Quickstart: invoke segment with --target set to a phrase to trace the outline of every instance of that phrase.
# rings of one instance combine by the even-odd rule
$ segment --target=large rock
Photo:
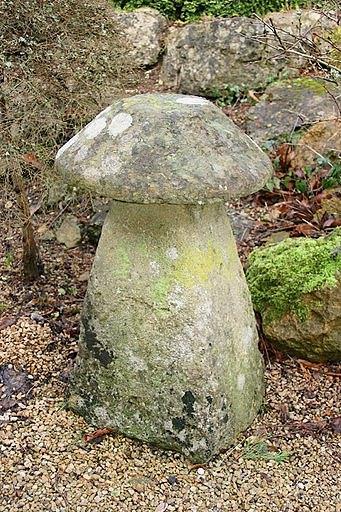
[[[230,86],[261,88],[277,77],[297,76],[299,68],[304,64],[305,58],[295,53],[285,53],[280,47],[277,39],[272,30],[259,20],[241,17],[222,19],[214,19],[172,28],[166,41],[166,53],[163,60],[161,77],[165,85],[181,92],[197,94],[214,95],[221,93]],[[307,41],[313,41],[318,46],[322,40],[316,37],[320,34],[325,36],[337,27],[337,22],[328,17],[314,11],[291,11],[284,13],[272,13],[271,18],[275,26],[278,26],[277,34],[292,51],[303,50],[297,42],[297,37],[303,34]],[[332,45],[328,45],[323,50],[328,52]],[[264,21],[270,25],[269,16]]]
[[[272,246],[255,250],[250,257],[250,263],[247,273],[247,278],[255,309],[261,314],[264,334],[277,348],[289,354],[313,361],[341,361],[341,229],[337,228],[329,237],[316,239],[289,239]]]
[[[117,11],[112,15],[117,22],[119,31],[122,33],[130,47],[129,55],[138,66],[150,66],[156,64],[158,60],[163,47],[163,43],[168,24],[167,19],[154,9],[145,7],[131,12]]]
[[[315,124],[306,131],[295,146],[295,152],[290,164],[292,168],[302,169],[316,165],[317,160],[323,156],[329,156],[333,159],[339,159],[341,156],[341,119],[332,119],[327,121],[322,121]]]
[[[262,143],[284,135],[288,137],[297,129],[308,126],[319,121],[338,117],[341,106],[340,96],[341,92],[341,87],[327,83],[322,80],[305,77],[288,80],[278,82],[268,87],[260,102],[250,109],[247,115],[246,126],[247,132],[257,143]]]

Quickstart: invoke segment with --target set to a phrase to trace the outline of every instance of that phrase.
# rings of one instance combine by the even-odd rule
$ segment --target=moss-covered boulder
[[[289,354],[314,361],[336,361],[341,360],[341,229],[337,228],[331,235],[317,239],[289,239],[275,245],[255,250],[250,257],[247,278],[255,309],[261,314],[264,332],[268,340],[281,350]]]

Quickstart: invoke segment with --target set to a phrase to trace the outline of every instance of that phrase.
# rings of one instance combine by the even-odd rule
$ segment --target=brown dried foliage
[[[23,226],[23,235],[33,231],[30,226],[31,218],[27,216],[27,191],[46,189],[53,174],[53,162],[57,149],[104,107],[114,100],[134,78],[133,68],[125,61],[126,47],[119,35],[108,4],[101,0],[82,1],[74,0],[0,0],[0,184],[2,191],[0,202],[0,220],[20,221]],[[13,200],[13,207],[3,208],[7,199]],[[18,180],[24,185],[18,190]]]

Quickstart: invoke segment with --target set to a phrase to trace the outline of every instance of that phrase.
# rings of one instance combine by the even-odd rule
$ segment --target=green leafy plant
[[[6,304],[2,302],[0,302],[0,315],[5,312],[8,308],[7,304]]]
[[[9,269],[12,265],[14,260],[14,257],[13,252],[9,251],[7,251],[4,256],[3,262],[5,267]]]
[[[288,461],[291,456],[290,452],[284,451],[274,451],[270,450],[268,444],[263,440],[257,439],[253,439],[247,441],[244,447],[243,454],[244,458],[248,460],[263,460],[270,461],[272,460],[278,463],[282,463]]]
[[[216,104],[221,108],[226,107],[224,106],[234,105],[241,102],[245,101],[247,97],[247,88],[242,86],[236,85],[226,85],[221,88],[213,89],[209,95],[210,98],[214,99]]]
[[[313,165],[308,166],[299,169],[290,167],[290,155],[292,150],[299,141],[301,136],[301,131],[297,131],[290,135],[274,141],[268,141],[263,147],[264,150],[269,152],[272,158],[275,173],[266,184],[265,188],[271,192],[276,191],[284,190],[301,193],[307,196],[313,196],[323,190],[341,186],[341,165],[339,155],[331,152],[317,157]]]
[[[115,6],[129,10],[144,6],[148,6],[156,9],[171,19],[179,19],[187,21],[199,18],[204,15],[213,16],[236,16],[238,15],[249,16],[255,13],[262,14],[272,11],[276,11],[289,8],[304,7],[308,6],[313,3],[309,0],[235,0],[140,0],[112,0]]]

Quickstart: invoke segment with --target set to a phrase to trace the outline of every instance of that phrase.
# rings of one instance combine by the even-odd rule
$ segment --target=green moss
[[[313,93],[323,95],[326,91],[324,84],[322,80],[315,79],[307,77],[299,77],[301,78],[287,80],[283,82],[293,85],[293,87],[307,89]]]
[[[295,312],[302,321],[308,314],[307,308],[301,300],[303,295],[323,288],[337,286],[338,274],[341,270],[341,256],[338,249],[341,245],[341,228],[337,228],[331,235],[317,239],[292,239],[286,240],[276,245],[255,250],[249,258],[249,266],[246,275],[255,309],[261,313],[266,321],[271,321],[290,311]]]
[[[131,262],[128,253],[126,249],[123,245],[118,245],[116,249],[117,259],[119,261],[119,265],[113,269],[114,275],[117,277],[124,278],[128,277],[131,269]]]

